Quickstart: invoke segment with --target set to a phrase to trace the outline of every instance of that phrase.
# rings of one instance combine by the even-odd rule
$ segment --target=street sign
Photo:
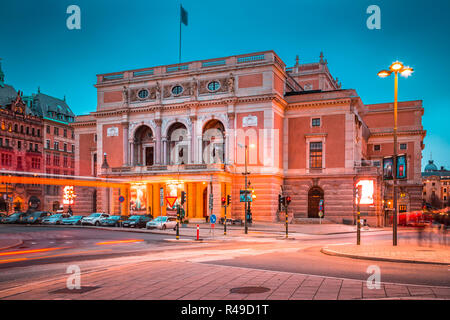
[[[164,188],[160,188],[160,207],[163,207],[164,205]]]
[[[214,225],[215,224],[217,219],[216,216],[217,215],[212,214],[210,217],[210,223]]]
[[[213,210],[213,195],[211,192],[209,195],[209,209],[212,210]]]
[[[252,196],[250,191],[248,190],[240,190],[240,202],[252,202]],[[245,195],[246,191],[247,193],[247,198]]]
[[[319,211],[319,212],[318,214],[321,219],[323,216],[323,211]]]
[[[177,199],[177,197],[173,196],[166,196],[166,200],[170,207],[173,207],[174,204]]]
[[[119,202],[121,203],[125,201],[125,198],[123,196],[119,196]]]

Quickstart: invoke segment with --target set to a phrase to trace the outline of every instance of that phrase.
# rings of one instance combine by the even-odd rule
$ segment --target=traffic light
[[[229,206],[231,203],[231,195],[227,195],[227,205]]]
[[[290,196],[286,196],[286,200],[284,201],[286,201],[286,205],[289,205],[291,201],[291,197]]]
[[[280,194],[279,193],[278,198],[279,210],[281,211],[282,209],[285,205],[285,197],[284,197]]]
[[[224,206],[226,202],[226,198],[224,197],[221,198],[222,206]]]
[[[183,205],[186,201],[186,193],[185,191],[181,191],[181,205]]]

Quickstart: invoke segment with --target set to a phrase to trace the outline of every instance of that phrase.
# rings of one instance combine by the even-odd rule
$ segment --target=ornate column
[[[162,163],[162,150],[161,132],[161,128],[162,120],[160,119],[155,119],[156,127],[156,164],[159,165]]]
[[[130,166],[134,166],[135,164],[134,154],[134,150],[133,146],[134,142],[132,138],[128,139],[128,152],[129,154],[128,161],[129,159],[128,164]]]
[[[163,147],[162,149],[163,153],[163,164],[167,165],[168,164],[167,149],[167,137],[162,137],[162,141]]]
[[[129,154],[128,139],[129,123],[127,122],[122,122],[123,130],[123,165],[127,165],[129,162]]]
[[[190,159],[189,163],[197,163],[195,155],[196,154],[195,151],[198,146],[196,146],[195,139],[196,128],[197,122],[196,124],[197,116],[195,115],[191,115],[190,118],[192,125],[192,127],[190,137],[190,146],[191,144],[190,153]]]

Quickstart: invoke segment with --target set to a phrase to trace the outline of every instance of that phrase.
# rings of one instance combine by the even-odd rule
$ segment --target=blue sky
[[[365,104],[393,101],[393,78],[379,79],[376,74],[397,58],[415,69],[415,73],[409,79],[399,78],[399,101],[422,99],[425,110],[423,124],[427,132],[422,164],[427,164],[431,151],[436,164],[450,168],[449,114],[450,94],[448,77],[450,69],[449,54],[450,2],[446,0],[424,1],[393,0],[389,1],[342,0],[338,1],[312,0],[247,1],[239,0],[218,1],[184,0],[182,4],[189,14],[189,26],[183,28],[182,61],[206,59],[264,50],[274,50],[288,66],[293,66],[297,53],[303,63],[318,61],[319,52],[323,51],[333,76],[339,78],[345,88],[355,88]],[[28,94],[36,92],[39,85],[42,92],[61,98],[66,95],[68,103],[76,114],[85,114],[96,109],[96,74],[175,63],[178,61],[179,21],[179,1],[130,0],[126,1],[98,0],[57,0],[25,1],[1,1],[0,6],[0,55],[7,82]],[[70,30],[66,28],[67,6],[75,4],[81,8],[81,30]],[[374,4],[381,8],[381,30],[370,30],[366,27],[367,7]]]

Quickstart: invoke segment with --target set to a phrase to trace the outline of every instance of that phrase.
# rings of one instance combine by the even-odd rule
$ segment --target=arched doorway
[[[324,199],[324,194],[323,190],[319,187],[313,187],[309,190],[308,195],[308,218],[319,218],[318,211],[319,213],[319,202]]]
[[[209,164],[216,163],[225,163],[225,132],[224,125],[219,120],[214,119],[207,122],[203,129],[202,140],[202,157],[203,163]]]
[[[139,165],[152,166],[154,163],[154,156],[155,144],[151,128],[145,125],[141,125],[136,131],[134,135],[133,148],[134,146],[133,153],[134,165]]]
[[[188,162],[189,156],[189,141],[186,126],[179,122],[178,122],[171,125],[168,131],[167,137],[169,146],[167,151],[168,153],[168,162],[170,165],[185,164],[190,163]]]

